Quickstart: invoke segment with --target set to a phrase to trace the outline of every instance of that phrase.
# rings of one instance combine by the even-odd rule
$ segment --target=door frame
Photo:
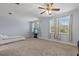
[[[59,23],[59,19],[60,17],[63,17],[63,16],[60,16],[60,17],[56,17],[54,18],[54,27],[55,28],[53,33],[54,33],[54,38],[60,40],[60,38],[59,37],[56,37],[57,31],[58,31],[58,36],[60,35],[59,31],[60,31],[60,23]],[[72,29],[72,26],[73,26],[73,14],[70,15],[64,15],[64,16],[70,16],[70,19],[69,19],[69,42],[72,42],[73,41],[73,29]],[[58,22],[58,30],[56,31],[56,25],[57,25],[57,23],[56,22]],[[52,32],[50,34],[52,34]],[[58,19],[57,18],[58,18]],[[57,19],[57,20],[56,19]],[[50,29],[51,29],[51,28]]]

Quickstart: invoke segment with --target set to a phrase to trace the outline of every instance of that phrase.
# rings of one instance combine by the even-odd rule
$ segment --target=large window
[[[34,31],[35,27],[35,23],[32,23],[32,34]]]
[[[60,27],[60,33],[69,33],[69,23],[70,17],[68,16],[64,16],[59,19]]]
[[[63,33],[69,33],[69,26],[70,16],[65,16],[61,17],[50,20],[50,32]]]
[[[39,22],[33,22],[32,25],[32,33],[39,33],[40,29],[39,26]]]
[[[54,19],[50,20],[50,33],[53,32],[54,32]]]

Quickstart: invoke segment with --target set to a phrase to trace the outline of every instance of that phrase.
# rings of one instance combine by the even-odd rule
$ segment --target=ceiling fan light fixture
[[[44,8],[45,7],[40,7],[38,8],[46,11],[39,14],[47,13],[49,15],[53,14],[52,13],[52,11],[60,11],[60,8],[55,8],[53,4],[54,3],[46,3],[46,7]]]
[[[52,13],[52,11],[48,11],[47,9],[46,14],[51,15]]]

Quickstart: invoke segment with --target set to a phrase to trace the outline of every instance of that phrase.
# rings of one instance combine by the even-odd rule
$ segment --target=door
[[[68,16],[62,16],[64,17],[60,17],[59,22],[59,29],[60,27],[59,32],[59,38],[63,41],[69,41],[69,29],[70,17]]]
[[[49,27],[50,31],[50,37],[51,39],[55,39],[55,20],[53,19],[51,20],[50,20],[49,24],[50,22],[50,27],[49,25],[50,29]]]
[[[70,27],[69,29],[70,25],[70,16],[65,16],[61,17],[55,18],[50,21],[50,27],[51,39],[56,39],[64,41],[69,41],[69,37],[70,31],[69,33]]]
[[[58,20],[60,19],[57,18],[53,18],[55,19],[50,20],[50,29],[51,39],[59,39],[59,21]]]

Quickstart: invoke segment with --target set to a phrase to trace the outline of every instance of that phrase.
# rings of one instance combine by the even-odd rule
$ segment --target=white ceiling
[[[14,4],[16,3],[0,3],[0,16],[4,16],[8,15],[9,11],[10,12],[14,13],[11,15],[22,17],[30,17],[28,18],[33,17],[31,18],[37,17],[35,18],[42,17],[47,17],[50,16],[45,13],[41,15],[40,13],[44,10],[41,10],[37,8],[40,6],[44,6],[43,2],[42,4],[40,3],[22,3],[19,5]],[[78,7],[79,5],[78,3],[54,3],[54,6],[61,9],[60,10],[60,11],[53,12],[55,11],[53,11],[52,15],[57,14],[59,14],[70,11]]]

